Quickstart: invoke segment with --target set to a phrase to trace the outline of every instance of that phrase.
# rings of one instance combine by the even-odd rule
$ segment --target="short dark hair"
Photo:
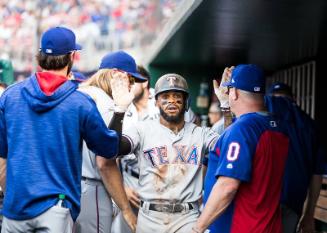
[[[138,73],[142,75],[143,77],[147,79],[148,83],[148,84],[147,88],[150,89],[150,85],[151,77],[149,73],[143,66],[139,65],[138,64],[137,69]]]
[[[7,88],[9,86],[5,83],[0,81],[0,87]]]
[[[48,70],[60,70],[67,66],[71,61],[71,53],[67,53],[69,54],[55,56],[46,54],[41,51],[39,51],[39,52],[36,56],[39,66],[43,69]]]

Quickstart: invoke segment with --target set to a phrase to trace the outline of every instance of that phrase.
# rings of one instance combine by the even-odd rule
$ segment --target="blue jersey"
[[[241,116],[231,125],[224,132],[219,139],[214,150],[210,152],[204,190],[204,202],[206,203],[210,193],[219,176],[231,177],[240,180],[241,184],[237,193],[232,203],[227,209],[209,228],[211,233],[251,233],[255,232],[264,233],[276,233],[281,232],[281,218],[279,205],[283,173],[288,151],[288,138],[280,129],[277,122],[269,115],[262,113],[249,113]]]
[[[0,101],[0,156],[7,159],[6,189],[3,210],[3,215],[10,219],[23,220],[34,218],[53,206],[58,200],[58,194],[66,194],[64,205],[71,210],[72,218],[76,219],[80,206],[80,189],[82,157],[82,138],[86,141],[88,147],[98,155],[110,158],[117,154],[118,144],[118,138],[115,131],[108,130],[98,111],[94,102],[90,97],[76,90],[77,85],[70,81],[65,81],[51,96],[43,93],[35,75],[26,80],[10,87],[2,94]]]
[[[296,212],[300,216],[302,212],[303,205],[306,197],[311,178],[313,174],[322,174],[326,173],[326,155],[319,140],[319,136],[313,120],[304,112],[291,100],[289,98],[281,97],[275,97],[267,96],[265,99],[266,105],[270,112],[272,112],[285,123],[285,127],[290,139],[290,144],[289,155],[287,160],[282,193],[281,202]]]

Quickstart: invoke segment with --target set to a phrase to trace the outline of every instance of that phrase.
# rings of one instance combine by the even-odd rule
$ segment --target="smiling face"
[[[182,92],[176,91],[168,91],[162,93],[158,95],[156,102],[156,106],[159,108],[160,114],[167,122],[175,123],[179,123],[184,120],[185,106],[185,96]]]

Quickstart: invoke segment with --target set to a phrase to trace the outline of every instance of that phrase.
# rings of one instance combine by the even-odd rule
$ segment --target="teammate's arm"
[[[117,132],[119,136],[119,150],[118,155],[125,155],[130,153],[132,146],[130,142],[127,138],[122,135],[122,126],[124,115],[128,107],[131,103],[134,98],[134,94],[131,91],[129,82],[129,78],[126,76],[122,76],[121,72],[116,72],[112,74],[112,78],[110,81],[112,93],[113,100],[115,104],[114,114],[108,127],[113,130]]]
[[[96,156],[96,162],[98,167],[104,184],[106,188],[110,195],[122,212],[124,218],[126,222],[134,233],[136,228],[136,217],[133,212],[130,206],[124,189],[122,177],[118,167],[115,160],[109,160],[104,158],[100,156]]]
[[[3,194],[5,190],[6,171],[6,159],[2,158],[0,158],[0,185],[2,189]]]
[[[308,192],[307,197],[304,213],[299,222],[298,228],[298,232],[302,232],[305,233],[310,232],[314,232],[315,226],[314,214],[316,205],[320,192],[322,181],[322,175],[313,175],[311,179],[311,181]]]
[[[129,142],[128,138],[123,135],[122,134],[122,124],[124,116],[125,113],[115,112],[110,122],[108,127],[113,130],[115,130],[119,136],[119,149],[118,154],[121,155],[126,155],[130,153],[131,151],[132,146],[130,140]]]
[[[240,181],[236,179],[228,177],[220,176],[218,179],[211,192],[208,200],[203,211],[200,216],[193,230],[194,233],[203,233],[213,221],[223,213],[233,200],[236,193],[240,184]]]

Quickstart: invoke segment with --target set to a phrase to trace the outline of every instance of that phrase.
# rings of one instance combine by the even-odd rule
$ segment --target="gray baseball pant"
[[[188,233],[192,232],[192,228],[195,224],[198,218],[200,213],[198,208],[190,210],[186,210],[179,213],[171,213],[161,212],[149,210],[149,206],[146,202],[141,209],[140,207],[138,217],[136,233],[154,233],[152,232],[159,233]]]
[[[88,179],[82,181],[81,186],[82,186],[81,205],[81,211],[76,221],[75,226],[75,233],[111,233],[112,215],[113,212],[112,207],[112,202],[110,196],[106,190],[102,182]]]
[[[34,218],[27,220],[15,220],[4,217],[3,218],[1,233],[60,233],[72,233],[73,225],[73,221],[71,217],[70,210],[66,208],[58,206],[54,206],[49,209],[40,215]]]

